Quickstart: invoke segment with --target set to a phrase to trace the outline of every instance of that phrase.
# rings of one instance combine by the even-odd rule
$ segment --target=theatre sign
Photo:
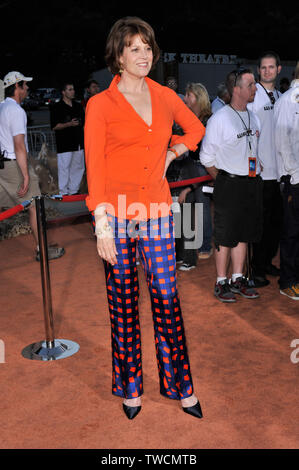
[[[183,53],[178,54],[176,53],[164,52],[163,59],[164,63],[168,63],[170,62],[177,61],[184,64],[221,64],[225,65],[232,64],[236,64],[238,60],[236,55],[213,54],[205,54]]]

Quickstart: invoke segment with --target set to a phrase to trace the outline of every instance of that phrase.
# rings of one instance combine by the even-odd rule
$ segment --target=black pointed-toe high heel
[[[132,407],[127,405],[123,404],[123,409],[127,417],[131,420],[135,418],[140,411],[141,410],[141,406]]]
[[[182,408],[184,412],[189,414],[195,417],[199,418],[203,418],[203,416],[201,408],[199,401],[193,406],[187,407],[182,407]]]

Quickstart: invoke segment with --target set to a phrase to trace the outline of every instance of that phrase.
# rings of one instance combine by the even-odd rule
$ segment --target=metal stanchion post
[[[252,243],[249,242],[247,245],[247,257],[246,262],[247,266],[246,277],[249,283],[249,285],[254,286],[254,283],[252,269],[252,262],[251,264],[252,256],[252,252],[253,250]]]
[[[44,196],[39,196],[35,198],[37,220],[39,244],[41,276],[43,300],[43,304],[45,328],[46,340],[31,344],[24,348],[22,352],[23,357],[33,360],[38,360],[47,361],[61,359],[75,354],[79,349],[79,345],[75,342],[63,339],[55,339],[54,330],[54,322],[53,318],[50,280],[46,226],[46,219],[44,203]]]

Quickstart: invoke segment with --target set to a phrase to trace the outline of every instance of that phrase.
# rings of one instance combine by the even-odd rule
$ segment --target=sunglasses
[[[241,67],[237,70],[232,71],[232,74],[233,72],[235,76],[234,85],[235,86],[236,86],[238,78],[244,74],[248,73],[252,74],[252,71],[250,69],[242,67]]]
[[[236,86],[237,81],[238,77],[240,77],[244,72],[244,68],[240,68],[239,70],[236,70],[232,72],[236,75],[235,76],[234,86]]]

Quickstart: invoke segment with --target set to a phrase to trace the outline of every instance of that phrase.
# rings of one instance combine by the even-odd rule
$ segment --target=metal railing
[[[50,125],[44,124],[46,125],[34,126],[28,126],[27,131],[27,137],[28,141],[29,153],[35,158],[37,158],[42,148],[43,144],[46,144],[49,150],[55,153],[57,152],[56,145],[55,132],[51,130]]]

